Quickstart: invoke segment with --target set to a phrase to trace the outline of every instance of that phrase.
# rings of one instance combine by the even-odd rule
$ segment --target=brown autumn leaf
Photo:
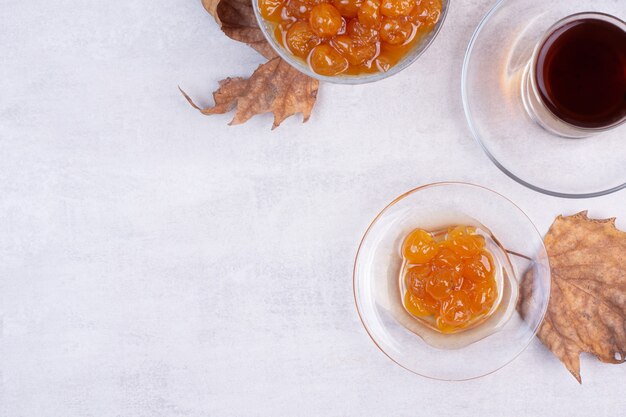
[[[235,108],[235,115],[230,124],[234,125],[243,123],[255,115],[270,112],[274,114],[273,129],[280,125],[286,118],[297,113],[302,113],[306,123],[310,115],[317,96],[318,82],[296,70],[280,58],[276,57],[266,63],[259,66],[249,79],[239,78],[230,78],[220,81],[220,88],[213,94],[215,105],[204,108],[197,106],[188,95],[181,89],[182,93],[191,105],[206,115],[225,113]]]
[[[215,19],[220,26],[223,32],[230,38],[247,44],[269,59],[276,57],[277,55],[273,48],[268,43],[259,27],[255,17],[251,0],[202,0],[203,6]]]
[[[319,85],[318,81],[301,73],[280,58],[266,40],[257,23],[250,0],[202,0],[203,6],[215,19],[225,34],[233,39],[247,44],[270,60],[259,66],[249,79],[241,78],[227,78],[219,82],[220,87],[213,94],[215,105],[201,108],[179,87],[180,91],[191,105],[206,115],[225,113],[236,108],[236,113],[230,124],[238,124],[243,123],[255,115],[270,112],[274,114],[273,129],[280,125],[286,118],[297,113],[303,113],[304,123],[308,120],[316,100]]]
[[[548,310],[538,333],[539,339],[558,357],[577,380],[581,383],[579,354],[585,352],[593,354],[602,362],[617,364],[626,361],[626,233],[615,228],[615,218],[600,220],[589,219],[585,211],[572,216],[556,218],[544,240],[550,262],[552,281]],[[524,280],[522,284],[522,297],[529,289],[523,285],[531,280]]]

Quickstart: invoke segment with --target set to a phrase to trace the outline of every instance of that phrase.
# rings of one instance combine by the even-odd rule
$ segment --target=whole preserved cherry
[[[402,252],[405,259],[406,259],[413,264],[421,264],[426,263],[433,259],[437,253],[437,246],[432,236],[427,232],[421,229],[416,229],[408,235],[403,244]]]
[[[331,46],[327,44],[321,44],[313,49],[309,57],[309,63],[314,71],[322,75],[331,76],[341,73],[346,70],[349,64],[346,58],[344,57],[336,50]]]
[[[303,58],[306,58],[311,50],[313,48],[319,44],[321,40],[311,29],[305,22],[299,21],[292,25],[288,30],[286,34],[286,42],[289,49],[293,54]]]
[[[338,34],[343,24],[343,19],[340,13],[335,7],[327,3],[322,3],[312,8],[309,17],[309,24],[313,32],[320,37],[331,37]]]
[[[402,44],[409,40],[413,29],[411,23],[402,19],[385,17],[382,21],[380,32],[381,39],[389,44],[394,45]]]
[[[380,0],[365,0],[358,12],[358,16],[359,22],[365,26],[370,27],[379,28],[382,17],[380,11]]]

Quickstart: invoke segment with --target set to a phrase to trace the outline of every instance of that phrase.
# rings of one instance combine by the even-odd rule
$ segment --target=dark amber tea
[[[569,22],[558,28],[549,35],[541,46],[537,58],[535,72],[538,93],[546,107],[556,116],[567,123],[584,128],[598,128],[607,127],[619,122],[626,117],[626,31],[612,23],[594,18],[585,18]]]

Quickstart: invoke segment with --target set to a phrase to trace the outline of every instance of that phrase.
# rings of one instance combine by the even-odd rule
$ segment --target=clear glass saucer
[[[397,364],[412,372],[425,377],[442,380],[467,380],[490,374],[514,360],[532,341],[546,312],[550,291],[550,267],[541,235],[523,211],[512,202],[498,193],[477,185],[450,182],[431,184],[414,189],[398,197],[380,212],[372,222],[362,239],[356,256],[353,279],[354,293],[357,310],[364,327],[377,347]],[[422,325],[404,309],[399,287],[399,276],[402,266],[401,246],[404,239],[415,228],[438,230],[443,227],[462,224],[471,225],[480,224],[493,235],[506,252],[510,266],[510,293],[516,295],[506,304],[500,304],[492,318],[498,318],[497,323],[486,321],[475,328],[452,334],[436,334]]]
[[[474,137],[495,165],[511,178],[536,191],[559,197],[578,198],[596,197],[626,188],[626,125],[586,138],[574,139],[554,135],[538,125],[525,109],[522,97],[523,82],[536,44],[554,23],[569,15],[582,12],[602,12],[624,19],[626,15],[626,2],[611,0],[557,0],[547,3],[542,0],[500,0],[485,16],[474,33],[467,50],[462,72],[462,91],[465,114]]]

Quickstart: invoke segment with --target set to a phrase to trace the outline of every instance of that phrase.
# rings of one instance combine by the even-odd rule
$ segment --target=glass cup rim
[[[581,20],[586,18],[593,19],[602,20],[613,24],[621,29],[626,33],[626,22],[616,16],[601,12],[591,11],[584,11],[569,15],[559,20],[550,26],[543,34],[536,44],[531,57],[529,69],[529,77],[532,90],[539,98],[537,84],[536,73],[537,61],[541,50],[545,42],[554,32],[562,27],[566,24],[577,20]],[[598,127],[584,127],[575,125],[563,120],[553,113],[540,98],[543,106],[550,114],[561,122],[573,129],[582,132],[587,135],[591,135],[611,130],[625,123],[626,121],[626,116],[610,125]],[[580,137],[568,137],[568,139],[586,139],[588,136]]]
[[[406,370],[416,375],[426,378],[434,380],[453,382],[470,381],[490,375],[500,370],[511,363],[525,351],[536,336],[545,318],[549,302],[542,306],[541,319],[533,329],[532,334],[527,343],[512,357],[500,366],[484,374],[462,379],[452,379],[440,378],[422,374],[404,365],[388,353],[381,346],[377,341],[363,316],[357,294],[357,266],[363,245],[374,225],[386,212],[396,204],[406,198],[415,193],[425,189],[442,186],[466,186],[475,188],[492,193],[496,196],[505,200],[518,210],[528,221],[532,228],[540,238],[541,245],[547,253],[541,234],[528,215],[514,202],[505,196],[496,191],[484,186],[467,182],[459,181],[441,181],[422,185],[405,192],[394,199],[383,208],[373,219],[368,226],[359,243],[355,257],[352,274],[353,296],[355,305],[359,319],[368,336],[377,348],[387,357],[396,364]],[[552,284],[550,279],[547,284],[546,292],[550,293]],[[547,272],[551,275],[551,271]]]
[[[258,0],[251,0],[256,20],[259,27],[265,38],[275,52],[284,60],[295,69],[304,74],[315,79],[336,84],[353,85],[372,83],[392,76],[400,72],[408,67],[412,64],[428,49],[438,35],[443,25],[446,18],[449,6],[450,0],[442,0],[442,8],[439,20],[425,39],[421,42],[415,45],[409,53],[399,62],[387,71],[361,75],[347,75],[327,76],[316,73],[310,69],[306,63],[296,58],[282,47],[276,40],[269,30],[265,20],[261,15],[258,4]]]

